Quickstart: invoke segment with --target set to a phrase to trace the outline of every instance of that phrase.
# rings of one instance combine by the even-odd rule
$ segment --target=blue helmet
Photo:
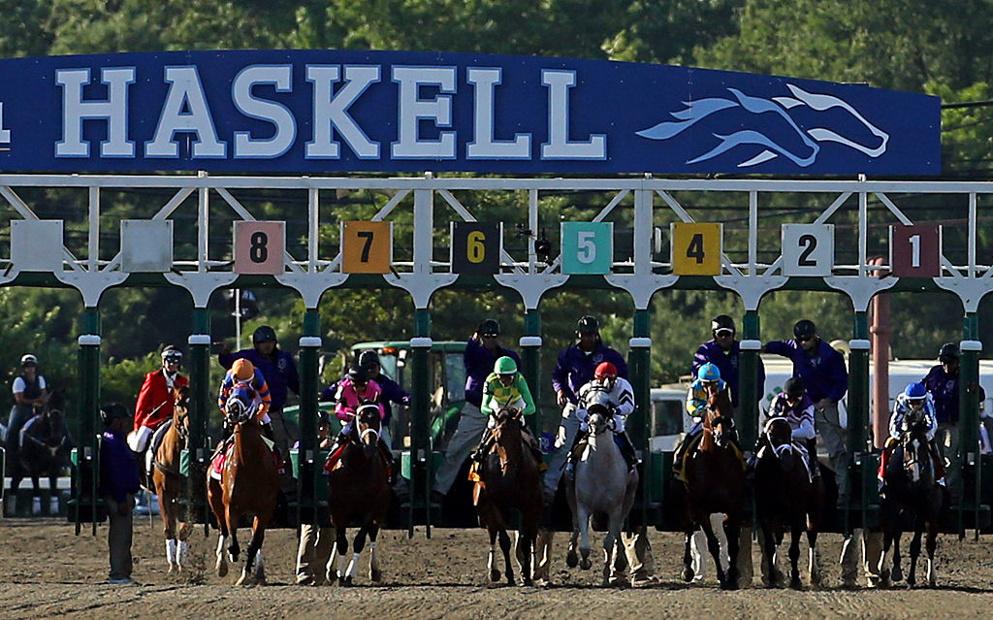
[[[721,377],[718,367],[712,363],[706,363],[701,366],[698,371],[697,377],[700,381],[707,382],[715,382],[720,381]]]
[[[904,391],[905,398],[909,400],[917,400],[924,399],[927,394],[927,390],[922,382],[915,382],[907,385]]]

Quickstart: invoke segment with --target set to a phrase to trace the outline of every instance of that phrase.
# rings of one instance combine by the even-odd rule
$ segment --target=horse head
[[[710,389],[703,424],[704,430],[712,433],[715,443],[722,448],[729,446],[734,436],[733,423],[733,408],[727,390]]]
[[[372,458],[378,449],[378,444],[381,434],[381,426],[382,422],[380,408],[376,403],[370,402],[363,402],[357,407],[355,422],[355,429],[366,456]]]
[[[608,430],[614,430],[614,425],[613,406],[608,392],[601,388],[594,388],[584,396],[584,404],[588,413],[587,422],[592,435],[598,435]]]
[[[242,382],[235,385],[232,389],[225,404],[225,417],[226,425],[232,428],[237,425],[242,424],[254,418],[257,412],[256,393],[254,389],[246,382]]]
[[[789,470],[792,466],[792,461],[794,457],[794,453],[792,441],[792,429],[787,419],[780,417],[771,417],[766,424],[764,432],[768,445],[769,449],[766,454],[771,453],[772,457],[779,460],[783,468]]]
[[[189,410],[191,405],[188,386],[179,386],[174,388],[173,393],[174,399],[173,426],[182,438],[185,439],[189,436],[190,420]]]

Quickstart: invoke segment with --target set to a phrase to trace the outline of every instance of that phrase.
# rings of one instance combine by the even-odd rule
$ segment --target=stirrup
[[[942,487],[947,487],[947,484],[946,477],[942,477],[936,480],[936,484]]]

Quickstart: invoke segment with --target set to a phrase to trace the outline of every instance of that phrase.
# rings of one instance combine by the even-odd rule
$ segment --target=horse
[[[521,410],[511,407],[503,407],[496,412],[491,445],[482,462],[473,471],[473,498],[480,524],[488,530],[490,538],[488,561],[489,577],[492,582],[500,581],[501,573],[495,566],[497,536],[504,559],[507,585],[514,585],[515,581],[510,556],[511,543],[507,532],[510,528],[510,510],[517,510],[521,516],[517,552],[517,558],[521,565],[522,579],[525,586],[533,585],[532,572],[535,543],[543,507],[543,499],[540,475],[540,464],[526,444],[522,430]]]
[[[694,532],[701,526],[707,538],[708,548],[717,569],[717,575],[722,589],[738,589],[738,569],[739,537],[746,498],[746,478],[741,454],[734,442],[733,413],[728,391],[711,392],[704,414],[702,436],[696,448],[686,454],[683,472],[686,495],[684,563],[682,579],[687,582],[693,579],[691,547]],[[722,513],[726,516],[724,526],[727,539],[730,564],[727,573],[723,570],[720,558],[720,544],[714,533],[710,517],[712,513]]]
[[[190,420],[189,411],[190,403],[188,386],[180,386],[173,389],[174,407],[173,414],[168,427],[154,456],[152,478],[155,492],[158,498],[166,543],[166,555],[169,566],[168,574],[182,571],[188,556],[188,539],[191,529],[188,523],[182,520],[185,513],[185,508],[180,499],[184,483],[184,477],[179,470],[180,454],[188,445]]]
[[[922,414],[910,412],[905,420],[905,431],[900,441],[895,447],[884,474],[884,489],[881,495],[881,510],[880,517],[883,534],[883,552],[879,564],[880,577],[884,583],[890,580],[899,582],[903,579],[899,549],[900,538],[907,524],[914,532],[910,551],[911,557],[911,566],[905,582],[910,586],[916,585],[916,568],[921,549],[922,534],[926,531],[927,571],[927,582],[930,587],[935,587],[937,575],[934,559],[943,496],[941,489],[937,483],[927,435],[927,426]],[[891,544],[893,549],[891,571],[887,566],[890,560]]]
[[[263,437],[257,418],[256,392],[245,382],[234,386],[225,405],[226,427],[233,427],[233,443],[226,456],[220,482],[211,476],[210,467],[207,476],[207,497],[220,532],[216,556],[215,570],[219,577],[226,576],[228,569],[224,553],[225,543],[231,538],[227,550],[231,562],[237,562],[240,550],[236,532],[240,519],[245,515],[254,515],[252,539],[249,544],[245,564],[237,585],[266,583],[262,547],[266,528],[275,510],[280,484],[280,478],[275,460]]]
[[[585,571],[591,567],[589,534],[590,518],[596,513],[606,513],[608,520],[607,530],[603,539],[604,561],[602,585],[609,585],[614,553],[623,553],[619,546],[621,528],[633,504],[639,481],[638,471],[629,469],[614,439],[614,419],[605,391],[593,392],[594,403],[587,406],[588,416],[587,421],[590,431],[587,445],[575,466],[574,484],[567,486],[567,498],[573,513],[573,528],[567,556],[567,565],[574,568],[577,562],[576,551],[577,537],[582,558],[580,565]]]
[[[804,453],[793,444],[791,425],[785,417],[773,417],[768,420],[764,429],[765,444],[758,452],[755,473],[755,501],[757,517],[764,539],[763,560],[770,568],[768,586],[772,588],[777,586],[778,573],[775,569],[777,548],[783,539],[786,527],[790,528],[791,541],[789,549],[791,589],[803,589],[798,566],[801,532],[806,531],[809,548],[809,580],[812,587],[820,586],[821,579],[816,544],[824,500],[824,491],[821,477],[809,472]]]
[[[386,463],[380,452],[381,412],[379,404],[366,402],[360,404],[356,411],[353,429],[348,441],[342,446],[329,472],[328,485],[330,522],[336,530],[336,540],[327,564],[327,579],[329,583],[337,583],[341,586],[351,586],[368,535],[370,550],[370,579],[374,582],[383,581],[377,553],[377,539],[380,528],[386,523],[390,500],[389,476]],[[347,530],[350,526],[359,528],[353,540],[353,552],[350,562],[347,557],[348,544]],[[334,566],[337,555],[338,567]]]
[[[51,513],[57,513],[57,478],[69,464],[69,454],[72,444],[68,434],[62,409],[62,401],[58,392],[53,394],[46,406],[33,408],[35,415],[25,423],[20,432],[18,458],[12,462],[11,474],[12,482],[12,498],[16,496],[17,491],[23,479],[27,477],[31,479],[33,487],[33,497],[41,498],[40,477],[47,477],[49,481],[49,492],[51,500],[49,504]]]

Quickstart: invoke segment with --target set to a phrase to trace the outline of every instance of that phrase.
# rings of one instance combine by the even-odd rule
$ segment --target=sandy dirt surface
[[[134,577],[140,585],[110,585],[103,583],[107,575],[106,526],[100,524],[94,537],[88,527],[77,537],[72,525],[50,520],[0,519],[0,545],[5,569],[0,580],[0,618],[325,618],[329,617],[450,618],[492,618],[496,617],[569,618],[601,612],[610,617],[700,617],[713,614],[728,618],[852,617],[981,617],[993,614],[993,537],[961,541],[952,535],[940,537],[938,551],[939,583],[938,589],[844,590],[839,587],[840,535],[825,533],[821,547],[826,583],[821,590],[770,590],[755,586],[735,592],[720,591],[712,574],[702,583],[684,584],[678,579],[682,546],[678,534],[652,532],[651,539],[658,567],[657,582],[626,589],[597,588],[600,572],[566,568],[564,535],[557,534],[551,585],[543,588],[510,587],[486,583],[487,535],[481,530],[436,529],[428,540],[421,527],[412,540],[404,532],[386,531],[380,537],[381,561],[385,582],[370,586],[366,553],[355,588],[294,586],[296,542],[294,530],[274,530],[267,536],[265,549],[270,586],[249,588],[233,586],[238,570],[222,580],[205,569],[212,568],[216,533],[205,539],[201,525],[190,541],[195,568],[179,578],[168,576],[159,522],[136,517]]]

